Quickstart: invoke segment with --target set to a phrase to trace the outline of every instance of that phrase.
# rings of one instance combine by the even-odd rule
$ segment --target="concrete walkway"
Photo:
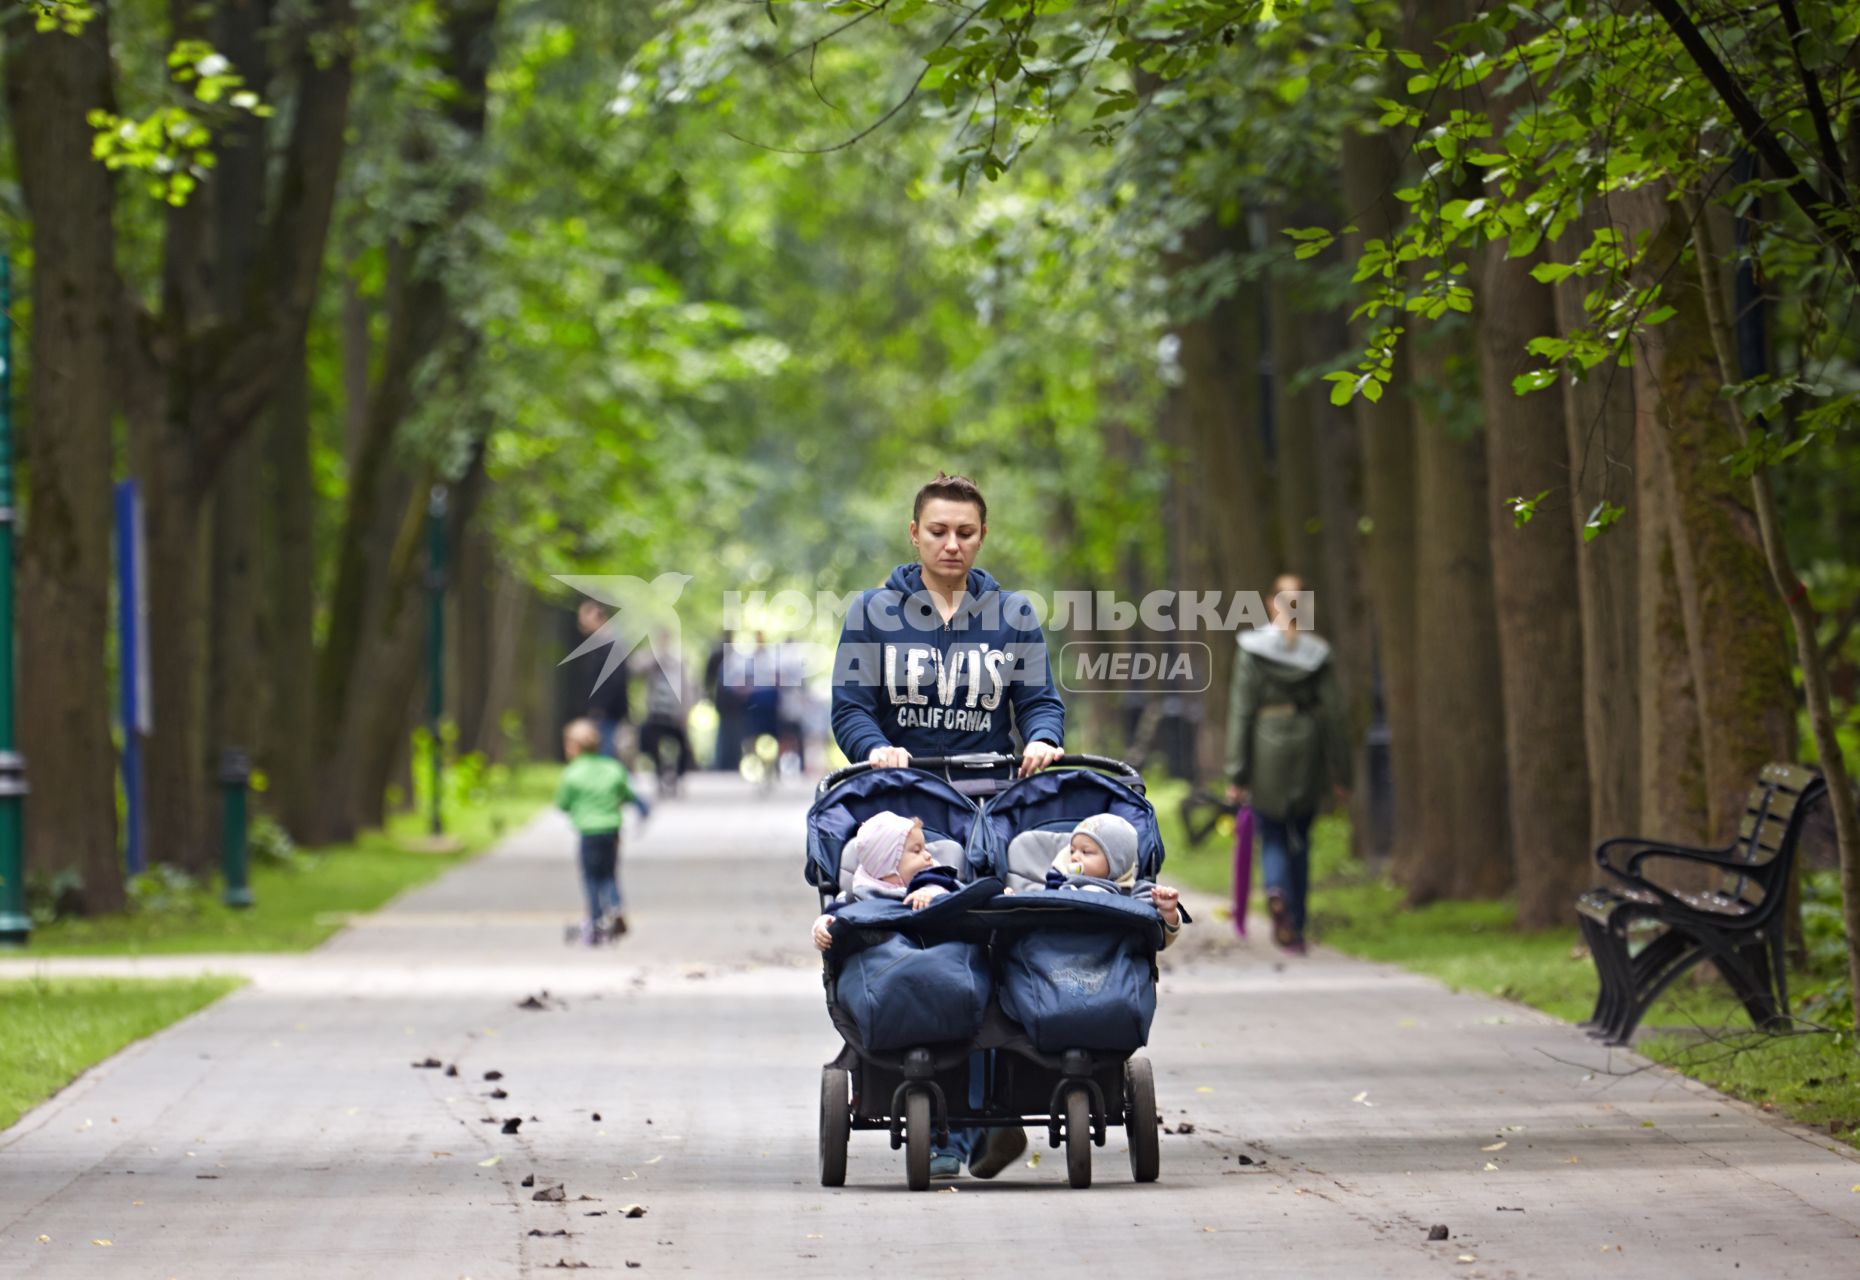
[[[1656,1069],[1624,1077],[1600,1074],[1641,1064],[1531,1011],[1325,952],[1286,966],[1209,920],[1169,957],[1150,1053],[1169,1126],[1159,1185],[1131,1186],[1118,1130],[1098,1155],[1094,1189],[1069,1192],[1058,1152],[984,1182],[911,1196],[883,1135],[855,1133],[847,1188],[820,1189],[814,1168],[818,1065],[836,1050],[806,934],[814,903],[800,880],[803,791],[762,798],[729,780],[703,779],[630,841],[625,867],[634,931],[618,949],[587,952],[561,944],[578,899],[567,828],[551,816],[306,956],[0,963],[0,972],[244,972],[252,986],[105,1063],[0,1136],[0,1275],[63,1277],[516,1277],[569,1268],[700,1276],[1227,1275],[1305,1277],[1831,1277],[1860,1271],[1860,1164],[1849,1151]],[[564,1202],[535,1202],[534,1190],[560,1184]],[[459,1074],[409,1066],[431,1055]],[[548,1009],[517,1007],[547,988]]]

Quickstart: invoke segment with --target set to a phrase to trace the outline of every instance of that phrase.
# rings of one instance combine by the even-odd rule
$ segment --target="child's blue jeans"
[[[619,836],[617,832],[583,833],[580,838],[580,865],[589,921],[598,924],[604,914],[610,912],[618,913],[622,908],[622,897],[618,879]]]

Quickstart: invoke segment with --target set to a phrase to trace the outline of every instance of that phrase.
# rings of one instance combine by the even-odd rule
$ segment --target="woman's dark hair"
[[[917,521],[926,502],[935,499],[974,504],[978,508],[982,524],[986,524],[987,506],[981,492],[974,482],[965,476],[948,474],[939,470],[937,477],[920,488],[915,499],[913,509],[913,521]]]

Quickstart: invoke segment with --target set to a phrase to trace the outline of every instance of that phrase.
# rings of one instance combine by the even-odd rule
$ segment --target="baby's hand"
[[[942,895],[948,891],[934,886],[926,886],[911,893],[904,899],[904,903],[914,911],[921,910],[937,897]]]
[[[830,948],[832,943],[831,929],[832,919],[831,915],[821,914],[814,924],[812,934],[813,942],[817,949],[824,952]]]
[[[1179,924],[1179,891],[1173,888],[1159,885],[1152,888],[1152,900],[1153,904],[1165,922],[1171,925]]]

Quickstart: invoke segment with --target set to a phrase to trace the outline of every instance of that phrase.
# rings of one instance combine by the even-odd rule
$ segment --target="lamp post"
[[[28,942],[32,925],[25,903],[23,843],[23,806],[27,788],[24,759],[16,752],[14,692],[15,657],[13,629],[14,607],[15,497],[12,451],[12,303],[10,257],[0,253],[0,945],[19,946]]]
[[[443,747],[440,734],[443,710],[444,598],[446,583],[445,556],[445,518],[447,506],[447,490],[445,485],[434,485],[430,493],[428,511],[428,565],[427,584],[429,596],[427,725],[430,739],[430,831],[435,838],[443,833],[441,798]]]

